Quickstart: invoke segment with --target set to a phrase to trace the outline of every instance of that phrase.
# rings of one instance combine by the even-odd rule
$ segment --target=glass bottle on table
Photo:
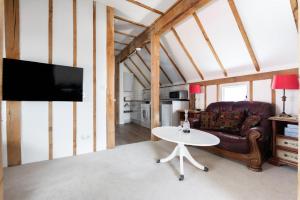
[[[185,110],[185,119],[183,123],[183,130],[182,128],[183,132],[184,133],[190,133],[190,124],[188,120],[188,110]]]

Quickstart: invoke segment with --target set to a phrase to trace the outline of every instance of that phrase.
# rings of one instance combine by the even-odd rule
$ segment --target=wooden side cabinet
[[[269,163],[270,163],[277,166],[286,165],[294,167],[297,167],[298,159],[298,139],[297,137],[293,137],[285,136],[284,133],[284,128],[289,124],[293,124],[298,125],[298,120],[295,118],[273,117],[272,117],[268,119],[272,121],[272,127],[273,131],[272,138],[272,156],[269,161]]]

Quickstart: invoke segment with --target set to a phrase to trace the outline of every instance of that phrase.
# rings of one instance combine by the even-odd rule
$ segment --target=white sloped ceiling
[[[224,78],[225,76],[222,69],[223,66],[229,77],[250,74],[258,73],[256,70],[234,16],[227,0],[212,0],[212,2],[200,9],[195,13],[203,27],[208,39],[208,42],[193,15],[173,27],[192,58],[199,69],[203,74],[205,80]],[[257,60],[261,72],[278,70],[283,69],[294,68],[298,66],[298,42],[297,31],[290,3],[290,0],[234,0],[239,15]],[[198,74],[189,58],[172,31],[164,33],[161,37],[161,41],[167,52],[186,80],[187,83],[201,81],[201,77]],[[161,15],[129,2],[125,0],[97,0],[116,9],[116,15],[141,24],[149,26],[156,21]],[[162,70],[166,73],[170,80],[169,81],[165,74],[161,71],[160,79],[161,85],[171,85],[170,81],[175,85],[185,83],[165,52],[161,48],[160,55],[160,62]],[[161,12],[165,12],[179,0],[136,0],[138,2],[155,9]],[[115,19],[115,29],[124,33],[135,35],[139,35],[145,28]],[[150,81],[150,72],[137,55],[131,55],[134,61],[146,75]],[[150,54],[143,48],[139,53],[146,64],[151,68]],[[134,39],[117,33],[114,40],[125,43],[129,43]],[[135,71],[145,85],[149,86],[138,71]],[[127,46],[116,43],[116,49],[122,49]],[[128,58],[125,62],[134,69]],[[220,63],[215,59],[219,57]],[[149,43],[147,48],[151,49]],[[208,44],[210,41],[211,47]]]

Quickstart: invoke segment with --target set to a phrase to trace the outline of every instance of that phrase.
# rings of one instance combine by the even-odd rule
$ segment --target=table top
[[[180,127],[159,127],[152,129],[152,134],[153,134],[157,137],[167,141],[176,143],[180,144],[196,146],[212,146],[216,145],[220,143],[220,139],[217,137],[207,132],[202,131],[198,130],[192,128],[190,133],[184,133],[182,132]]]
[[[286,117],[272,116],[274,117],[270,117],[269,120],[278,121],[289,122],[294,123],[298,123],[298,119],[295,117]]]

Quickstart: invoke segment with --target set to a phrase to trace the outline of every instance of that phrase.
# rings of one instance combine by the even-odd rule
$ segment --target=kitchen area
[[[144,87],[138,80],[136,76],[125,67],[120,70],[119,113],[119,118],[116,129],[116,145],[128,144],[133,143],[150,140],[151,132],[151,93],[150,89]],[[173,86],[161,87],[160,92],[160,122],[161,126],[177,126],[180,124],[179,119],[179,114],[178,110],[184,110],[189,108],[189,102],[188,85],[181,85],[179,86]]]

